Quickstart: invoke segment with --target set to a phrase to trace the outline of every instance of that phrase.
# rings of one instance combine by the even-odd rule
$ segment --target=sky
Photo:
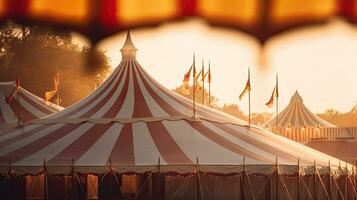
[[[270,39],[263,48],[254,37],[236,30],[208,26],[204,21],[194,20],[171,23],[152,28],[135,29],[131,31],[133,42],[139,50],[137,54],[137,59],[144,69],[166,87],[172,89],[182,84],[183,75],[190,68],[194,51],[196,55],[196,66],[200,67],[203,59],[206,65],[211,61],[212,80],[212,94],[219,98],[219,105],[235,103],[247,114],[248,108],[247,97],[239,102],[238,97],[243,88],[247,79],[247,68],[251,67],[251,100],[252,112],[274,112],[275,108],[268,108],[264,105],[268,100],[274,88],[276,73],[279,77],[279,110],[283,109],[289,102],[292,95],[297,90],[303,98],[305,104],[314,112],[322,112],[331,107],[343,112],[349,111],[357,102],[357,27],[344,22],[339,19],[335,19],[326,24],[301,28],[281,34]],[[120,49],[125,41],[125,32],[105,39],[98,44],[98,48],[104,51],[109,58],[113,68],[117,67],[121,59]]]

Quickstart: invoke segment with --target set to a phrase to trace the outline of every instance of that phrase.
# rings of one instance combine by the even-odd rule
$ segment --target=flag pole
[[[16,86],[14,87],[18,87],[16,92],[17,94],[18,101],[17,99],[18,105],[18,124],[20,127],[21,123],[21,107],[20,100],[20,96],[18,92],[19,92],[19,86],[20,88],[19,84],[20,86],[19,79],[19,73],[17,72]]]
[[[202,58],[202,72],[201,76],[203,77],[202,80],[202,105],[204,105],[205,94],[204,83],[205,76],[204,69],[204,61]]]
[[[279,133],[279,126],[278,128],[279,122],[279,114],[278,110],[279,112],[278,108],[279,102],[278,104],[279,100],[278,87],[278,74],[276,74],[276,92],[275,90],[276,98],[276,125],[278,135]]]
[[[195,74],[196,76],[195,61],[195,52],[193,55],[193,74],[192,72],[193,76],[193,90],[192,88],[193,94],[193,118],[196,118],[195,101],[196,95],[195,96],[196,84],[196,79]]]
[[[59,84],[60,86],[59,82],[60,84],[59,75],[59,70],[57,65],[56,69],[57,83],[56,82],[57,86],[57,99],[56,104],[59,105],[60,103],[60,91]]]
[[[209,89],[208,104],[209,107],[211,107],[211,82],[210,77],[206,77],[210,79],[208,79]],[[209,65],[208,74],[206,75],[211,76],[210,71],[210,62],[209,60]]]
[[[248,117],[249,119],[248,118],[249,126],[250,128],[251,124],[251,91],[249,88],[248,97],[248,105],[249,109],[248,107],[249,111],[249,115]],[[248,69],[248,79],[250,82],[250,66]]]

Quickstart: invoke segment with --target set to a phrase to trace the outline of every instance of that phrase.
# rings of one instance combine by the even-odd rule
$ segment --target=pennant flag
[[[17,93],[19,90],[20,85],[19,80],[19,76],[17,75],[16,83],[15,87],[11,93],[9,97],[8,95],[6,98],[6,102],[7,104],[11,102],[12,101],[14,97]]]
[[[197,82],[202,73],[202,69],[197,75],[196,77],[195,75],[195,79]]]
[[[274,88],[274,89],[271,96],[269,100],[265,105],[270,108],[273,106],[275,98],[278,98],[279,96],[277,84]]]
[[[211,76],[210,65],[209,63],[209,68],[207,73],[205,74],[208,76],[207,79],[208,83],[211,83]]]
[[[183,81],[185,84],[185,82],[189,82],[190,78],[190,76],[192,69],[193,65],[192,64],[188,71],[189,72],[185,73]]]
[[[250,78],[248,78],[246,85],[243,91],[242,92],[239,96],[239,100],[241,100],[247,93],[251,91]]]
[[[51,91],[45,92],[45,100],[48,101],[53,98],[56,93],[57,93],[59,85],[59,76],[57,71],[56,74],[54,77],[53,83],[52,87],[53,87]]]

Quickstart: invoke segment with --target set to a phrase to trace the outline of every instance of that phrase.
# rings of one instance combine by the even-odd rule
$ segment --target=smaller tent
[[[291,128],[322,127],[335,127],[335,126],[324,120],[319,117],[313,113],[304,105],[302,97],[299,94],[297,90],[291,98],[290,102],[286,108],[281,112],[279,113],[278,118],[278,127],[281,128]],[[274,117],[264,124],[263,126],[267,128],[276,128],[277,124],[276,125],[277,121],[276,117]]]
[[[59,111],[63,109],[63,108],[45,100],[33,94],[21,87],[19,89],[12,100],[8,104],[5,97],[10,96],[15,87],[15,81],[10,82],[0,82],[0,132],[15,126],[20,122],[22,123],[41,118],[51,114]]]

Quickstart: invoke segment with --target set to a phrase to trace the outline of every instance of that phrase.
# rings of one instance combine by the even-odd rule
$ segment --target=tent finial
[[[121,51],[123,59],[135,59],[137,49],[133,43],[131,37],[130,31],[128,30],[127,32],[126,39],[122,48],[121,47]]]

